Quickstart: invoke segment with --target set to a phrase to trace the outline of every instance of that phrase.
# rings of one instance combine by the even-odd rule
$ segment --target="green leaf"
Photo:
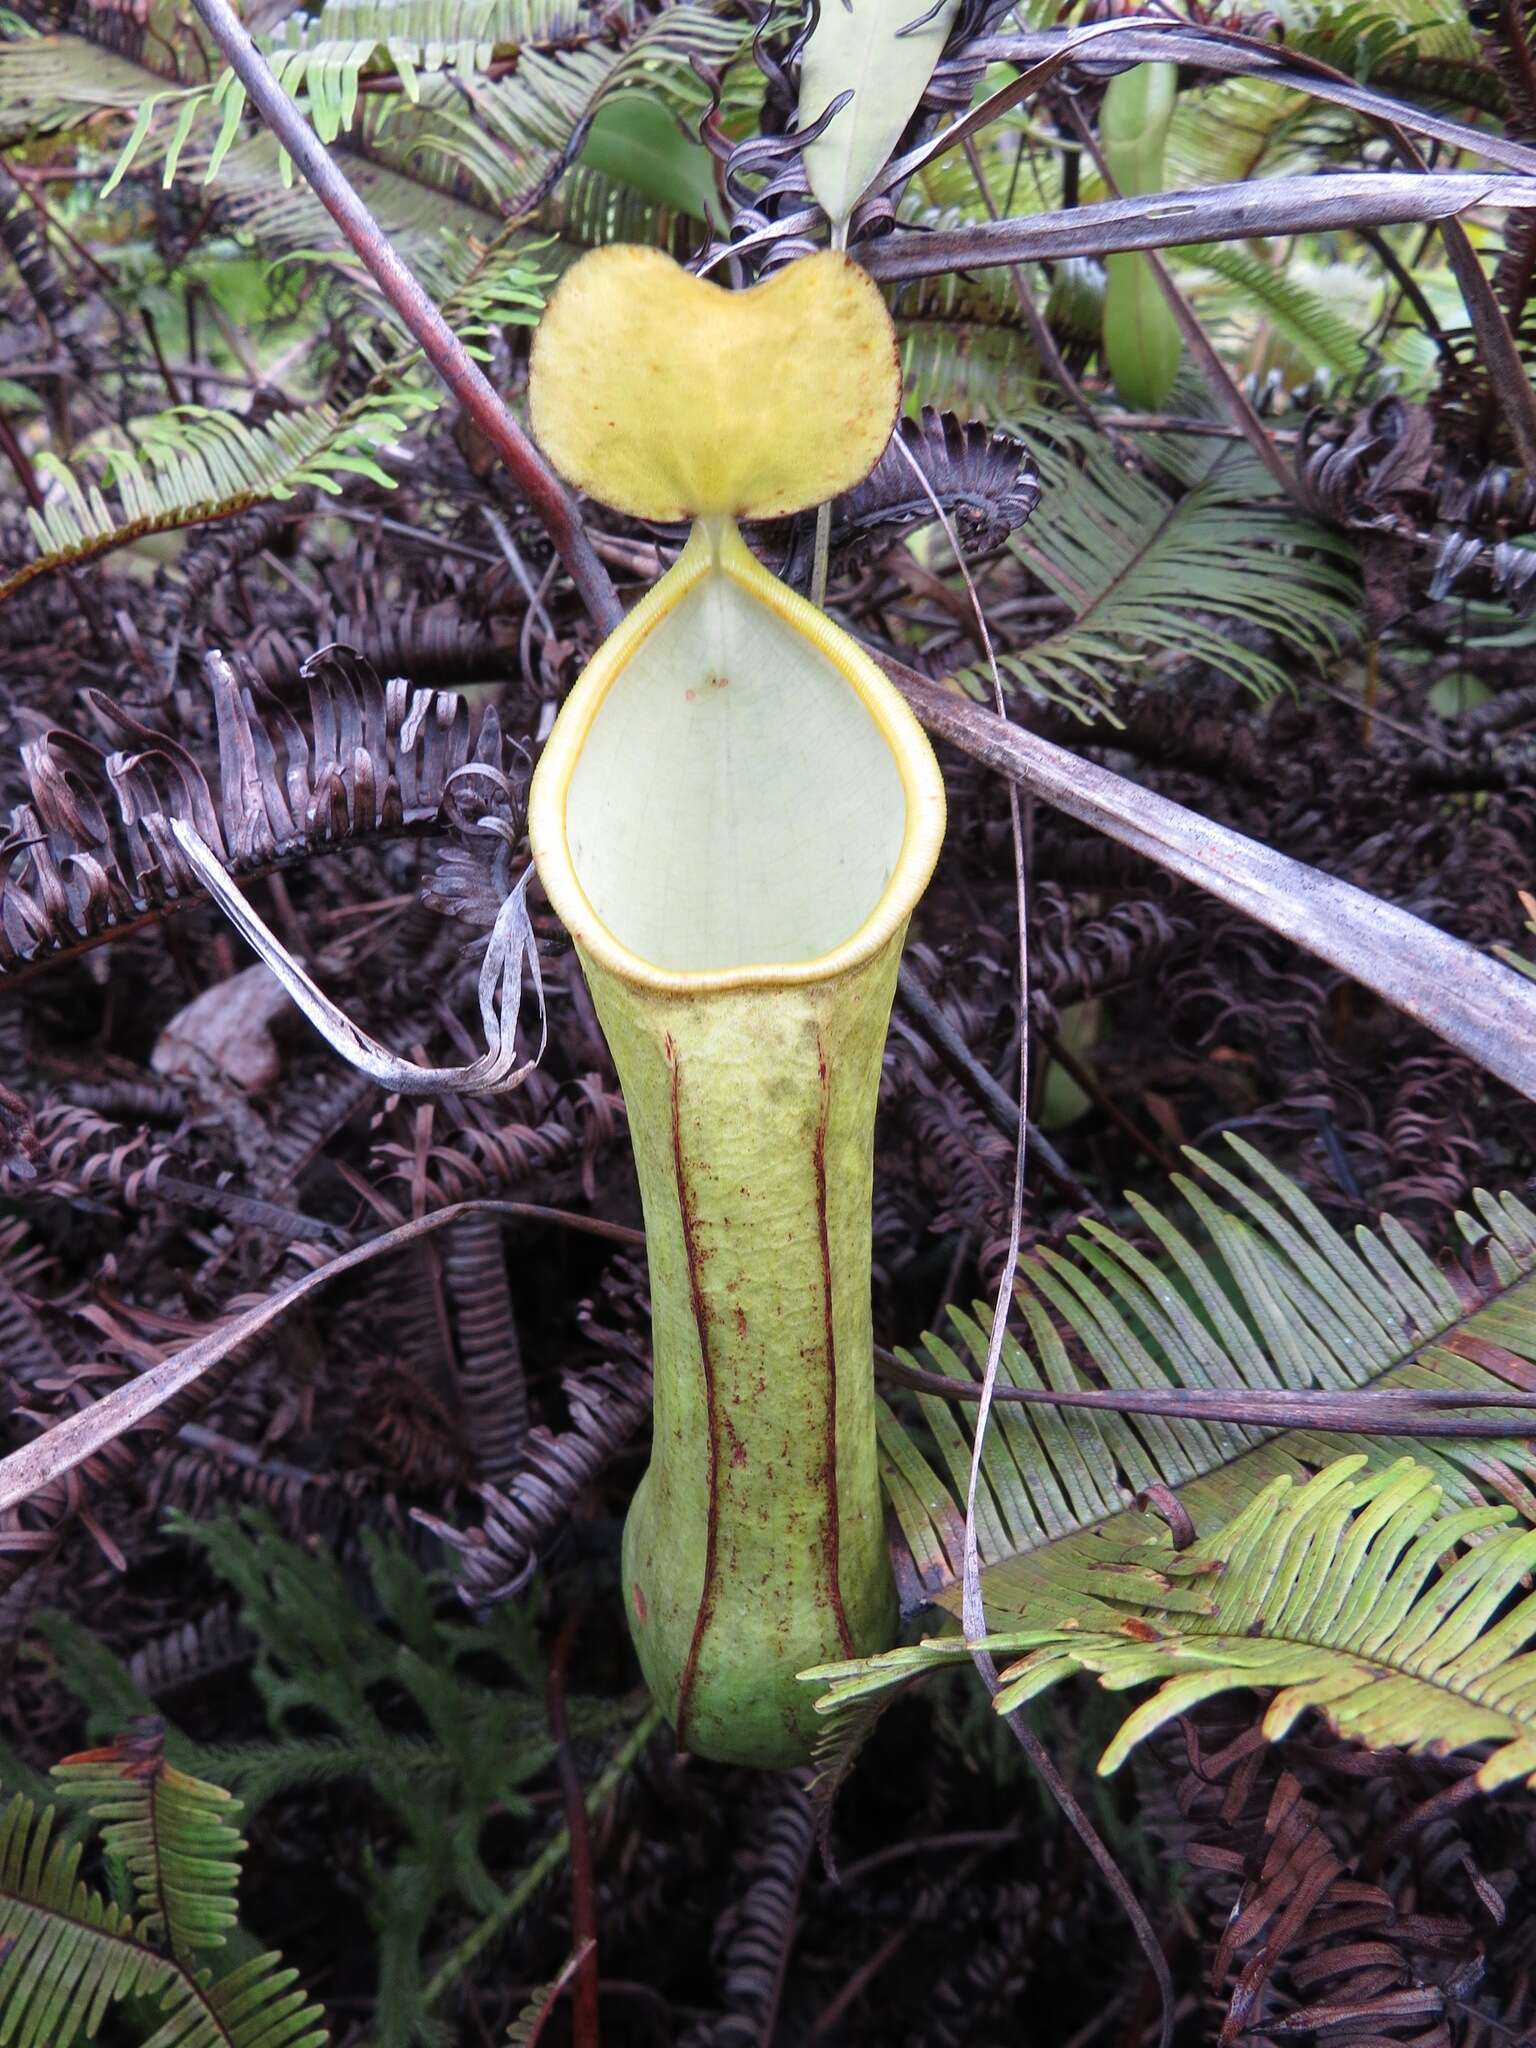
[[[1154,412],[1164,406],[1174,386],[1182,353],[1180,329],[1148,257],[1135,253],[1119,253],[1107,258],[1103,317],[1104,357],[1122,400],[1131,407]],[[1177,98],[1177,66],[1143,62],[1111,79],[1099,117],[1105,163],[1121,194],[1130,197],[1161,191],[1164,185],[1164,149]]]
[[[886,162],[911,117],[941,55],[959,4],[956,0],[825,0],[803,56],[799,105],[799,128],[810,128],[840,94],[850,90],[853,98],[832,117],[825,132],[804,147],[803,158],[810,189],[835,226],[845,221]]]
[[[1176,383],[1183,348],[1180,330],[1150,261],[1143,254],[1120,252],[1106,258],[1103,327],[1105,362],[1120,399],[1131,410],[1157,412],[1164,407]]]
[[[622,181],[636,192],[709,225],[721,215],[710,154],[702,145],[685,134],[674,117],[657,100],[630,91],[605,102],[596,113],[576,162],[581,165]]]
[[[1430,1260],[1391,1217],[1350,1241],[1332,1227],[1299,1188],[1240,1139],[1228,1139],[1249,1180],[1196,1153],[1189,1157],[1226,1200],[1180,1175],[1174,1184],[1199,1219],[1203,1246],[1148,1201],[1129,1197],[1156,1257],[1100,1223],[1086,1222],[1066,1253],[1041,1250],[1023,1264],[1017,1300],[1024,1338],[1004,1341],[999,1385],[1228,1390],[1502,1389],[1536,1382],[1536,1216],[1513,1197],[1481,1194],[1460,1228],[1479,1253],[1476,1269]],[[1009,1404],[994,1409],[977,1506],[988,1614],[1085,1621],[1083,1566],[1111,1544],[1133,1545],[1147,1528],[1133,1501],[1150,1484],[1174,1489],[1201,1534],[1223,1527],[1279,1475],[1295,1477],[1357,1451],[1377,1470],[1411,1454],[1457,1507],[1503,1502],[1536,1523],[1536,1447],[1530,1439],[1502,1437],[1362,1437],[1328,1425],[1302,1428]],[[888,1409],[881,1431],[887,1490],[928,1596],[958,1614],[959,1542],[975,1405],[917,1395],[933,1453]],[[974,1385],[989,1348],[986,1309],[950,1312],[959,1346],[931,1334],[916,1365]]]

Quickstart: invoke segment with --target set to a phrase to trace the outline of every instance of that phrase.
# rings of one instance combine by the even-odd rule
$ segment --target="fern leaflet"
[[[143,1934],[168,1940],[175,1958],[186,1964],[197,1949],[223,1946],[226,1930],[237,1922],[236,1891],[240,1854],[245,1846],[229,1818],[240,1808],[228,1792],[176,1769],[165,1760],[163,1736],[124,1736],[110,1747],[79,1753],[55,1767],[53,1775],[67,1796],[89,1802],[91,1817],[103,1824],[102,1842],[109,1855],[121,1862],[133,1880]]]
[[[412,420],[437,408],[437,393],[405,385],[382,395],[369,394],[343,411],[321,403],[280,415],[253,429],[238,414],[185,404],[136,423],[136,448],[111,448],[98,457],[99,475],[93,478],[82,463],[70,468],[43,450],[36,466],[59,486],[41,513],[28,509],[29,524],[40,553],[0,582],[0,603],[36,577],[64,564],[85,561],[144,536],[234,515],[263,500],[287,498],[308,485],[336,496],[342,475],[359,474],[390,488],[393,480],[378,466],[377,452],[397,441]]]
[[[141,2002],[140,2025],[151,2029],[144,2048],[326,2048],[329,2038],[322,2016],[275,1953],[259,1954],[218,1978],[194,1965],[195,1951],[221,1945],[236,1916],[234,1902],[242,1843],[229,1822],[239,1805],[228,1794],[166,1765],[159,1727],[151,1722],[104,1748],[64,1760],[55,1773],[67,1795],[89,1804],[110,1876],[130,1882],[142,1916],[137,1919],[77,1877],[84,1844],[51,1840],[57,1811],[14,1797],[0,1819],[0,2031],[11,2048],[65,2048],[94,2039],[109,2009],[131,1998]]]
[[[1486,1742],[1495,1745],[1477,1775],[1486,1790],[1536,1773],[1536,1597],[1505,1607],[1536,1563],[1536,1530],[1509,1528],[1513,1510],[1478,1506],[1441,1512],[1442,1492],[1427,1469],[1408,1458],[1373,1472],[1358,1454],[1329,1464],[1303,1486],[1281,1473],[1223,1529],[1179,1552],[1166,1529],[1136,1545],[1106,1545],[1075,1568],[1087,1618],[1080,1627],[1071,1615],[1033,1627],[1028,1606],[985,1640],[994,1657],[1016,1659],[1001,1674],[996,1711],[1007,1714],[1075,1672],[1091,1672],[1111,1691],[1157,1682],[1158,1691],[1127,1718],[1100,1760],[1100,1773],[1113,1771],[1139,1741],[1203,1701],[1240,1687],[1273,1691],[1263,1728],[1278,1740],[1307,1708],[1317,1708],[1340,1734],[1379,1748],[1441,1753]],[[951,1638],[892,1654],[891,1677],[904,1683],[918,1668],[970,1653]],[[828,1704],[870,1694],[881,1658],[819,1673],[839,1681]],[[1070,1610],[1070,1586],[1057,1588]]]

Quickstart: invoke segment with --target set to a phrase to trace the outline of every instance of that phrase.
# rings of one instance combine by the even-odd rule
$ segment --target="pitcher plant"
[[[841,254],[815,254],[748,291],[726,292],[651,250],[611,247],[583,258],[554,293],[534,340],[530,394],[535,434],[555,467],[593,497],[641,519],[694,522],[683,554],[594,655],[557,719],[530,788],[529,844],[547,898],[573,937],[625,1094],[644,1212],[653,1310],[655,1405],[653,1457],[626,1520],[622,1562],[628,1618],[645,1676],[689,1752],[775,1767],[805,1760],[815,1725],[805,1667],[889,1645],[896,1616],[877,1474],[870,1279],[874,1111],[900,949],[943,838],[944,790],[931,748],[897,692],[850,637],[756,562],[735,523],[801,511],[856,483],[881,455],[897,418],[900,385],[893,328],[873,283]]]

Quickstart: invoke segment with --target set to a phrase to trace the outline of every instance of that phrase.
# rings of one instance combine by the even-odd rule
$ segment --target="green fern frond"
[[[1288,686],[1281,663],[1238,637],[1243,629],[1279,640],[1293,663],[1321,661],[1353,633],[1358,601],[1346,545],[1275,500],[1276,487],[1244,449],[1223,452],[1191,489],[1178,494],[1122,466],[1102,437],[1056,415],[1037,413],[1008,424],[1035,456],[1046,493],[1036,520],[1009,543],[1017,559],[1072,609],[1070,623],[998,659],[1008,686],[1070,707],[1086,721],[1108,708],[1117,687],[1168,662],[1195,658],[1267,699]],[[978,699],[988,696],[991,678],[978,667],[955,678]]]
[[[289,497],[307,485],[336,496],[342,476],[358,473],[391,489],[393,480],[378,465],[377,452],[397,441],[412,420],[436,409],[440,397],[432,391],[401,385],[382,395],[367,395],[342,412],[322,403],[279,415],[254,429],[236,414],[185,404],[135,424],[136,447],[108,449],[98,457],[96,477],[83,464],[70,468],[45,451],[36,464],[58,487],[41,512],[26,515],[40,554],[0,581],[0,603],[33,579],[67,563],[83,562],[150,534],[232,516],[258,502]]]
[[[1168,138],[1165,165],[1169,189],[1185,189],[1204,184],[1239,182],[1255,177],[1308,168],[1306,141],[1309,129],[1319,119],[1320,103],[1307,96],[1254,77],[1224,78],[1201,89],[1183,91],[1179,95]]]
[[[1175,252],[1181,274],[1193,267],[1221,280],[1230,290],[1227,296],[1245,311],[1260,313],[1278,335],[1291,344],[1313,368],[1326,368],[1347,381],[1363,373],[1367,361],[1358,323],[1345,318],[1322,290],[1298,277],[1294,266],[1282,267],[1255,253],[1251,246],[1235,243],[1189,247]],[[1196,286],[1191,295],[1195,310],[1208,320],[1209,310]]]
[[[26,33],[0,44],[0,146],[9,146],[32,137],[55,133],[105,119],[116,120],[136,114],[150,98],[160,99],[175,89],[166,79],[118,52],[100,47],[81,36]]]
[[[506,217],[523,216],[570,160],[598,112],[617,98],[641,90],[654,110],[685,119],[702,111],[707,99],[691,60],[723,71],[743,48],[743,26],[694,5],[680,4],[664,10],[623,48],[594,43],[581,50],[555,53],[525,52],[514,73],[466,85],[461,93],[425,95],[419,112],[394,123],[386,145],[407,163],[434,157],[469,179],[476,194]]]
[[[108,1870],[129,1879],[143,1913],[139,1921],[77,1878],[83,1844],[51,1840],[57,1811],[16,1797],[0,1816],[0,2032],[10,2048],[69,2048],[94,2039],[109,2008],[133,1996],[148,2014],[146,2048],[325,2048],[329,2038],[322,2016],[275,1953],[256,1956],[214,1981],[209,1971],[192,1969],[194,1951],[220,1945],[236,1918],[233,1899],[243,1845],[226,1818],[236,1808],[225,1792],[166,1766],[159,1731],[140,1731],[104,1749],[67,1759],[56,1771],[67,1794],[88,1805],[98,1823]]]
[[[683,261],[697,250],[701,237],[692,217],[681,216],[676,209],[634,190],[628,183],[577,160],[536,214],[539,227],[555,235],[572,260],[583,250],[620,243],[660,247]]]
[[[350,261],[349,247],[312,189],[302,180],[284,186],[279,177],[279,150],[272,136],[262,132],[243,138],[224,159],[214,189],[223,217],[239,238],[267,258],[326,250]],[[458,199],[421,177],[419,162],[398,169],[339,146],[334,152],[348,180],[405,259],[415,268],[424,253],[444,245],[488,247],[503,227],[496,212]]]
[[[59,2044],[93,2040],[109,2007],[132,1995],[165,1995],[174,1990],[178,1975],[175,1965],[154,1951],[139,1935],[129,1916],[76,1876],[84,1845],[51,1841],[55,1812],[17,1795],[0,1814],[0,2007],[8,2048],[59,2048]]]
[[[166,1761],[159,1731],[147,1736],[125,1736],[109,1747],[76,1754],[53,1768],[64,1795],[86,1802],[92,1818],[102,1823],[102,1845],[130,1874],[141,1916],[140,1933],[168,1941],[175,1958],[186,1964],[197,1949],[223,1947],[226,1931],[238,1921],[235,1893],[244,1843],[231,1821],[241,1808],[226,1790],[182,1772]]]
[[[1166,1531],[1135,1544],[1105,1547],[1077,1567],[1085,1618],[1035,1623],[1026,1603],[986,1638],[993,1657],[1017,1659],[1002,1671],[996,1711],[1009,1713],[1076,1672],[1091,1672],[1110,1691],[1156,1684],[1159,1690],[1126,1719],[1098,1764],[1101,1774],[1114,1770],[1136,1744],[1200,1702],[1241,1687],[1271,1692],[1263,1729],[1278,1740],[1307,1709],[1317,1709],[1340,1734],[1371,1746],[1441,1754],[1484,1742],[1494,1747],[1476,1775],[1484,1790],[1536,1774],[1536,1596],[1518,1595],[1536,1561],[1536,1530],[1511,1528],[1512,1509],[1481,1506],[1442,1512],[1442,1489],[1412,1457],[1372,1471],[1360,1454],[1327,1465],[1304,1485],[1280,1473],[1223,1529],[1179,1552]],[[866,1700],[877,1660],[826,1670]],[[952,1640],[922,1647],[931,1665],[968,1653]],[[922,1654],[895,1653],[902,1680],[922,1665]]]
[[[213,1984],[200,1976],[193,1995],[198,2008],[192,2016],[176,2015],[145,2043],[145,2048],[328,2048],[330,2037],[320,2008],[309,2001],[298,1982],[298,1971],[284,1965],[280,1955],[269,1951],[253,1958]]]
[[[676,4],[637,28],[634,7],[604,8],[571,0],[328,0],[316,16],[295,12],[260,42],[277,82],[303,107],[323,142],[332,143],[356,127],[366,97],[392,96],[394,120],[373,125],[386,150],[425,151],[456,159],[499,204],[511,186],[537,184],[557,169],[604,98],[631,84],[691,107],[704,104],[703,88],[688,63],[691,54],[710,64],[727,64],[742,48],[743,30],[701,7]],[[163,183],[172,184],[183,161],[199,163],[204,182],[213,181],[240,134],[246,109],[246,91],[232,71],[223,70],[206,84],[178,91],[163,89],[145,99],[103,191],[109,191],[136,164],[161,163]],[[292,167],[279,159],[285,184]]]
[[[986,271],[970,277],[949,273],[903,285],[892,298],[892,311],[902,349],[903,384],[909,406],[931,405],[966,418],[1002,419],[1022,415],[1038,396],[1039,374],[1035,353],[1012,304],[1011,281],[1005,271]]]
[[[1198,1217],[1204,1248],[1147,1201],[1129,1198],[1158,1251],[1153,1258],[1104,1225],[1087,1221],[1066,1254],[1042,1249],[1023,1265],[1017,1297],[1025,1341],[1004,1340],[999,1384],[1023,1387],[1253,1390],[1505,1389],[1536,1365],[1536,1217],[1512,1196],[1481,1195],[1460,1228],[1477,1250],[1477,1269],[1435,1264],[1392,1217],[1346,1240],[1291,1181],[1240,1139],[1228,1137],[1252,1184],[1215,1161],[1189,1155],[1226,1201],[1180,1175],[1174,1183]],[[1421,1439],[1242,1423],[1010,1404],[993,1410],[976,1510],[988,1611],[1089,1624],[1081,1567],[1111,1544],[1132,1544],[1145,1526],[1133,1502],[1146,1487],[1170,1487],[1202,1534],[1224,1527],[1279,1475],[1297,1478],[1341,1456],[1362,1451],[1373,1471],[1412,1455],[1457,1509],[1502,1501],[1536,1524],[1536,1448],[1529,1439],[1488,1436]],[[955,1613],[975,1406],[924,1393],[916,1397],[935,1455],[887,1408],[880,1429],[886,1488],[927,1596]],[[963,1352],[935,1334],[924,1339],[924,1358],[903,1360],[973,1386],[988,1353],[986,1310],[950,1315]]]
[[[1384,66],[1416,62],[1475,64],[1479,55],[1475,31],[1470,27],[1462,0],[1282,0],[1287,44],[1310,56],[1319,57],[1362,81],[1378,81]]]

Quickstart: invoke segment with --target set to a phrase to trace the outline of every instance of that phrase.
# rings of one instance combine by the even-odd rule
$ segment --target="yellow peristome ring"
[[[568,696],[542,754],[529,796],[528,831],[533,860],[552,908],[588,956],[629,983],[671,993],[806,984],[846,972],[875,956],[909,917],[933,870],[945,830],[945,796],[938,764],[916,718],[870,657],[824,614],[782,584],[755,559],[732,524],[724,526],[716,546],[703,526],[696,526],[680,559],[599,648]],[[763,964],[744,962],[725,969],[679,970],[661,967],[627,947],[601,920],[576,872],[567,837],[565,803],[570,780],[586,740],[613,686],[644,643],[696,585],[718,572],[804,637],[845,678],[890,749],[906,800],[905,831],[891,876],[869,916],[841,944],[811,959]]]

